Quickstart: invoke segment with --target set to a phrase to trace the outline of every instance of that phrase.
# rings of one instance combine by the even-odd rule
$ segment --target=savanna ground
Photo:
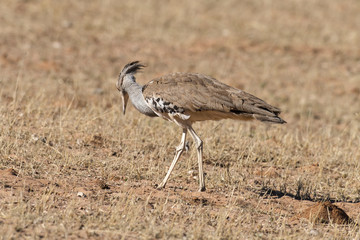
[[[2,0],[0,8],[0,225],[1,239],[264,239],[360,239],[359,226],[355,224],[316,223],[300,216],[303,211],[320,201],[330,201],[344,210],[356,224],[360,219],[360,1],[310,0],[274,1],[268,0],[228,1],[100,1]],[[181,129],[172,123],[140,115],[132,106],[123,117],[121,111],[121,98],[115,87],[117,76],[123,65],[134,60],[140,60],[149,66],[137,76],[138,82],[144,83],[163,74],[177,71],[205,73],[233,86],[243,89],[282,109],[286,125],[268,125],[257,122],[224,121],[198,123],[193,126],[204,141],[204,157],[207,191],[198,193],[196,152],[190,137],[190,150],[182,156],[165,189],[160,191],[154,188],[165,175],[181,137]]]

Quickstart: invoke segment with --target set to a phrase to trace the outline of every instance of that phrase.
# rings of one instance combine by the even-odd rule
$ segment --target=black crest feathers
[[[135,61],[131,62],[125,65],[122,71],[121,70],[121,75],[131,74],[135,74],[136,73],[143,68],[146,67],[146,66],[142,64],[138,61]]]

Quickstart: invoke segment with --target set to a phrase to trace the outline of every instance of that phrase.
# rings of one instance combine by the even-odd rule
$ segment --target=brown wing
[[[278,117],[280,113],[279,109],[270,105],[258,98],[241,90],[234,88],[222,83],[211,77],[205,75],[193,73],[174,73],[157,78],[151,81],[143,87],[143,94],[145,98],[162,99],[163,102],[172,104],[182,109],[186,112],[195,112],[210,111],[215,112],[228,113],[231,117],[235,115],[254,118],[264,121],[283,123],[284,121]]]

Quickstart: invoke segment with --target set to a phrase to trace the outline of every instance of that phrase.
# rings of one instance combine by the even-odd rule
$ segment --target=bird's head
[[[134,61],[125,65],[121,72],[120,72],[116,86],[122,96],[123,110],[123,114],[125,114],[127,104],[129,97],[129,96],[126,90],[129,85],[136,80],[135,79],[134,73],[135,74],[145,66],[138,61]]]

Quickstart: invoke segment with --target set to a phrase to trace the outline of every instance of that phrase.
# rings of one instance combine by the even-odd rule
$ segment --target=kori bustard
[[[123,113],[124,115],[129,97],[136,110],[150,117],[161,117],[177,124],[182,128],[182,135],[180,143],[176,148],[176,154],[165,177],[162,182],[158,185],[158,189],[165,187],[169,177],[186,146],[186,138],[188,131],[196,143],[199,172],[199,191],[205,191],[205,184],[202,159],[203,142],[192,127],[193,122],[208,120],[218,120],[228,118],[238,120],[251,120],[255,119],[261,121],[282,124],[286,122],[277,115],[281,114],[279,109],[268,104],[264,101],[250,94],[222,83],[211,77],[202,74],[194,73],[173,73],[152,80],[143,87],[137,83],[134,75],[145,66],[138,61],[127,63],[120,73],[118,79],[116,86],[122,95]]]

